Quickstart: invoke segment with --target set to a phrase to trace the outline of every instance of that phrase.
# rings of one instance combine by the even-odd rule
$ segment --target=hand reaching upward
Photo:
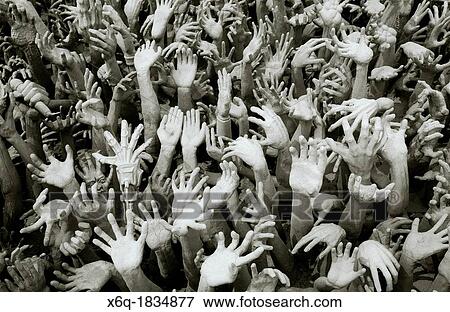
[[[202,276],[210,287],[214,287],[226,284],[233,283],[237,276],[239,267],[252,262],[260,256],[264,251],[263,247],[260,247],[246,255],[242,256],[247,250],[251,242],[253,231],[248,231],[241,245],[239,247],[239,235],[234,232],[231,233],[232,241],[228,247],[225,247],[225,238],[223,233],[221,232],[216,235],[217,247],[213,254],[209,256],[204,256],[204,261],[200,270]]]
[[[117,174],[121,187],[125,187],[126,190],[130,185],[139,186],[142,172],[140,168],[140,159],[144,157],[148,159],[150,156],[144,151],[150,144],[152,140],[150,139],[145,142],[137,148],[136,147],[144,125],[141,124],[136,128],[131,136],[130,136],[128,124],[126,120],[122,120],[121,129],[121,139],[120,144],[112,134],[108,131],[104,131],[104,136],[107,142],[114,152],[116,156],[104,156],[98,153],[93,153],[93,156],[102,163],[112,165],[116,167]]]
[[[32,153],[30,156],[33,163],[28,164],[27,167],[32,173],[32,178],[40,183],[44,183],[52,185],[63,189],[73,181],[75,177],[74,165],[73,158],[73,154],[72,150],[68,144],[65,148],[67,155],[65,161],[61,162],[55,158],[47,145],[44,145],[43,147],[46,157],[49,162],[49,165],[45,164],[39,157]]]

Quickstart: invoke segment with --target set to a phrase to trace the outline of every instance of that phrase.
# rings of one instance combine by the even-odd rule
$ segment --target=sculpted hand
[[[234,231],[231,233],[232,241],[228,247],[225,247],[225,238],[223,232],[221,232],[216,235],[217,247],[213,254],[209,256],[205,256],[205,260],[201,267],[200,272],[202,277],[210,287],[216,287],[221,285],[230,284],[234,282],[237,276],[240,267],[249,263],[250,263],[259,257],[265,250],[261,247],[244,256],[242,256],[247,250],[250,245],[253,234],[253,231],[248,231],[241,245],[238,248],[239,242],[239,235]]]
[[[289,149],[292,159],[292,165],[289,180],[290,185],[293,191],[308,195],[313,197],[318,195],[321,188],[324,175],[327,163],[326,147],[318,147],[318,142],[311,138],[307,141],[303,136],[299,136],[300,148],[300,153],[296,148],[291,146]]]
[[[107,217],[115,236],[115,240],[105,233],[101,228],[97,227],[93,228],[95,233],[106,242],[106,244],[97,239],[93,239],[93,243],[102,249],[106,253],[111,256],[114,266],[120,274],[128,272],[139,268],[142,261],[142,257],[146,239],[148,232],[148,222],[143,222],[141,229],[141,233],[137,241],[134,238],[134,234],[133,213],[129,208],[126,212],[126,230],[125,235],[123,235],[113,215],[109,213]]]
[[[134,64],[137,72],[140,73],[149,71],[150,67],[155,63],[162,53],[162,47],[156,46],[156,42],[154,40],[151,42],[148,40],[146,40],[146,43],[141,46],[136,52],[134,58]]]
[[[441,130],[445,127],[440,122],[432,119],[428,119],[421,125],[417,132],[417,135],[413,139],[410,145],[409,152],[409,157],[422,162],[428,160],[424,157],[439,157],[442,155],[442,151],[435,152],[434,148],[436,145],[438,140],[443,137]]]
[[[431,11],[430,7],[427,12],[430,19],[429,24],[431,30],[427,34],[425,42],[425,46],[430,49],[434,49],[443,45],[446,43],[450,34],[447,30],[447,28],[450,22],[450,16],[448,16],[448,2],[444,2],[442,8],[442,12],[440,15],[438,6],[434,5],[433,6]]]
[[[362,178],[352,173],[349,178],[348,183],[348,188],[351,195],[355,199],[360,202],[381,202],[387,199],[390,193],[395,185],[395,183],[391,183],[384,188],[379,190],[376,184],[372,184],[368,185],[361,184]]]
[[[143,0],[127,0],[127,1],[123,9],[128,21],[128,24],[132,27],[138,23],[139,14],[140,14],[142,6],[144,2]],[[157,39],[156,36],[155,39]]]
[[[275,223],[274,221],[276,217],[273,215],[268,215],[265,217],[261,218],[254,228],[254,234],[252,238],[251,247],[252,250],[255,250],[261,247],[266,251],[270,251],[273,250],[273,246],[272,246],[266,241],[269,239],[273,239],[275,236],[274,231],[275,233]]]
[[[75,192],[70,202],[72,207],[72,212],[75,217],[80,221],[90,222],[99,223],[107,214],[113,211],[114,205],[115,195],[114,190],[110,187],[107,197],[105,194],[97,192],[98,188],[96,183],[93,184],[90,190],[92,195],[92,199],[89,198],[86,186],[87,185],[83,182],[80,187],[80,190]]]
[[[222,171],[222,174],[214,187],[211,188],[211,193],[215,196],[211,201],[210,209],[216,208],[214,204],[216,203],[220,206],[222,202],[227,200],[239,186],[239,176],[237,172],[237,168],[233,162],[222,161],[219,165]]]
[[[434,53],[430,50],[414,42],[409,42],[402,44],[400,47],[408,58],[410,58],[413,62],[418,64],[422,64],[427,60],[430,58],[434,59]]]
[[[260,52],[262,47],[265,42],[266,34],[266,29],[265,25],[262,20],[261,21],[260,19],[258,29],[254,23],[252,23],[253,29],[253,37],[243,52],[243,59],[242,59],[244,63],[248,63],[252,62],[259,57]]]
[[[115,270],[114,265],[109,262],[101,260],[100,260],[86,264],[80,268],[76,268],[69,266],[66,262],[61,265],[71,275],[68,275],[59,271],[54,271],[54,274],[61,282],[53,280],[49,284],[60,291],[72,291],[70,292],[92,291],[96,292],[100,291],[105,284],[109,281]]]
[[[285,148],[289,143],[289,135],[285,125],[281,119],[273,110],[264,105],[262,109],[254,106],[250,110],[264,119],[262,120],[252,116],[248,118],[249,122],[254,123],[263,128],[266,134],[266,138],[263,138],[259,143],[264,146],[267,145],[280,150]]]
[[[329,127],[329,131],[334,131],[338,127],[342,125],[345,118],[348,122],[352,122],[351,129],[353,131],[360,125],[363,118],[370,118],[375,116],[378,112],[388,110],[394,106],[394,102],[391,98],[381,97],[376,100],[372,99],[352,99],[345,101],[339,105],[330,105],[331,109],[324,115],[324,121],[331,115],[339,113],[344,116],[334,123]]]
[[[71,207],[69,203],[65,201],[58,199],[53,200],[44,205],[48,191],[48,189],[44,189],[40,194],[36,200],[35,204],[33,205],[33,209],[39,218],[35,223],[20,230],[21,234],[33,232],[37,230],[46,223],[46,228],[43,242],[44,246],[48,246],[50,241],[50,236],[52,232],[52,228],[55,223],[65,218],[67,218],[71,211]]]
[[[113,170],[110,171],[106,178],[105,175],[102,171],[101,164],[98,160],[95,159],[95,163],[91,153],[87,151],[84,155],[79,157],[78,162],[78,166],[75,167],[75,171],[80,178],[82,178],[88,187],[92,187],[95,183],[98,191],[107,191],[108,187],[111,182],[113,175]]]
[[[294,85],[292,85],[286,98],[286,91],[283,95],[281,101],[282,103],[288,111],[289,116],[297,120],[310,121],[312,120],[318,115],[315,103],[313,97],[313,90],[310,88],[307,89],[307,94],[303,95],[296,99],[295,99],[293,94],[294,92]]]
[[[183,148],[196,148],[204,141],[205,135],[208,129],[206,123],[201,123],[200,115],[200,111],[192,109],[186,112],[183,123],[183,131],[181,137],[181,144]]]
[[[51,111],[47,106],[50,101],[48,92],[45,89],[45,88],[34,82],[27,80],[23,82],[18,79],[14,78],[10,82],[10,86],[14,91],[13,93],[14,97],[23,97],[24,101],[29,103],[29,106],[34,108],[44,116],[47,117],[51,115]]]
[[[338,26],[341,24],[342,18],[341,14],[345,5],[349,2],[349,0],[345,0],[341,2],[338,0],[324,0],[322,4],[315,0],[316,10],[318,11],[321,21],[323,25],[330,28]]]
[[[371,172],[377,152],[383,146],[386,141],[386,138],[383,134],[383,128],[379,117],[375,117],[374,125],[369,125],[368,117],[363,117],[360,134],[358,142],[354,138],[353,133],[347,120],[345,118],[342,124],[345,136],[344,139],[347,143],[347,146],[340,142],[336,142],[330,138],[326,138],[326,143],[330,146],[333,151],[342,156],[344,160],[348,165],[351,172],[362,177],[362,181],[365,183],[369,182]]]
[[[121,129],[121,140],[120,144],[109,131],[104,131],[104,136],[107,142],[115,153],[115,156],[104,156],[98,153],[92,153],[93,156],[102,163],[112,165],[116,167],[117,176],[121,187],[124,186],[126,190],[130,185],[139,186],[141,180],[142,170],[139,165],[142,158],[152,160],[151,156],[146,153],[145,150],[151,143],[152,139],[149,139],[137,148],[136,148],[139,138],[144,127],[142,124],[138,125],[131,136],[130,136],[128,124],[126,120],[122,120]]]
[[[373,51],[369,46],[369,42],[365,34],[364,28],[362,28],[361,32],[357,41],[353,41],[347,38],[342,41],[340,41],[334,33],[332,36],[333,42],[336,46],[336,50],[339,55],[349,58],[353,60],[358,64],[368,64],[371,60],[373,56]]]
[[[171,107],[167,115],[164,116],[157,131],[158,138],[160,141],[162,146],[176,146],[180,138],[182,129],[183,121],[183,114],[181,110],[177,107]]]
[[[402,65],[396,69],[390,66],[383,66],[375,68],[371,71],[371,75],[368,77],[370,80],[381,81],[389,80],[398,76],[398,75],[402,70],[404,66]]]
[[[268,77],[264,74],[262,78],[256,80],[256,87],[253,91],[254,96],[258,103],[260,107],[266,106],[273,110],[275,113],[280,115],[286,113],[286,108],[281,104],[285,104],[282,102],[285,96],[285,91],[283,91],[284,85],[284,81],[279,82],[278,78],[272,75]],[[293,92],[294,86],[293,85],[291,87]],[[242,106],[244,104],[241,99]]]
[[[402,249],[402,254],[411,260],[417,262],[441,251],[448,249],[449,245],[448,240],[448,233],[446,228],[438,232],[440,228],[445,221],[448,215],[444,214],[436,224],[431,229],[426,232],[418,232],[419,224],[420,220],[417,218],[412,222],[411,231],[407,236]]]
[[[206,149],[208,156],[217,161],[221,160],[224,154],[225,144],[223,138],[224,137],[218,137],[216,142],[215,128],[211,126],[211,128],[206,130]]]
[[[216,115],[218,118],[223,120],[229,118],[229,114],[231,106],[231,95],[232,87],[231,74],[227,73],[226,69],[222,69],[224,70],[218,72],[218,83],[217,81],[219,91],[216,111]]]
[[[323,38],[312,38],[302,45],[296,50],[293,58],[290,64],[294,67],[299,67],[303,68],[307,66],[307,65],[324,64],[325,60],[321,58],[317,58],[312,56],[313,54],[321,48],[326,46],[327,39]]]
[[[181,170],[178,178],[174,177],[172,179],[172,188],[174,196],[172,207],[172,215],[175,220],[173,224],[172,233],[178,236],[186,235],[188,232],[188,228],[201,231],[206,229],[206,225],[198,222],[204,220],[207,207],[209,200],[209,187],[205,188],[203,193],[203,197],[201,201],[194,200],[198,197],[200,191],[208,179],[208,176],[203,177],[197,182],[197,176],[201,169],[197,167],[191,173],[188,181],[185,180],[185,172]],[[177,186],[177,181],[180,184]]]
[[[400,127],[398,130],[392,130],[390,120],[385,118],[384,117],[383,122],[385,126],[384,129],[384,133],[387,137],[386,143],[384,145],[380,150],[381,156],[388,162],[392,164],[402,158],[405,158],[408,152],[408,149],[405,142],[406,132],[408,125],[408,121],[405,119],[401,120]]]
[[[321,224],[313,227],[309,233],[303,237],[299,241],[292,250],[292,254],[297,253],[304,245],[308,244],[303,251],[308,252],[319,243],[327,245],[326,247],[319,255],[319,259],[323,259],[332,249],[332,248],[337,246],[340,241],[344,238],[346,234],[344,229],[335,224],[329,223],[327,224]]]
[[[63,189],[75,179],[75,175],[73,157],[73,152],[69,145],[66,145],[65,149],[67,154],[66,159],[62,162],[56,159],[45,143],[43,146],[44,153],[49,164],[45,164],[41,159],[34,154],[29,155],[33,163],[27,164],[27,168],[32,172],[32,179],[38,182],[52,185]]]
[[[59,250],[66,256],[75,256],[81,252],[89,243],[90,239],[92,235],[92,231],[89,223],[83,222],[79,222],[78,225],[79,230],[76,230],[74,234],[68,242],[63,242],[60,246]]]
[[[175,7],[177,7],[180,1],[166,0],[157,0],[156,3],[156,9],[154,13],[153,27],[151,32],[152,38],[157,39],[161,39],[164,35],[169,21],[174,11]]]
[[[150,203],[152,208],[153,213],[153,217],[152,217],[143,203],[139,203],[139,208],[145,218],[148,225],[148,231],[146,239],[147,246],[154,251],[171,242],[172,234],[172,226],[168,222],[161,218],[159,212],[157,203],[153,199]],[[140,233],[142,230],[143,220],[137,216],[135,216],[134,220],[136,224],[135,227]]]
[[[172,78],[173,78],[177,87],[182,88],[189,88],[192,86],[197,70],[197,55],[193,54],[192,49],[181,49],[181,51],[178,51],[176,55],[177,62],[177,66],[176,70],[173,63],[169,63],[169,67],[171,71]]]
[[[106,61],[110,60],[115,57],[115,53],[117,48],[117,43],[115,35],[116,35],[114,30],[109,23],[105,22],[107,27],[106,29],[96,30],[98,29],[89,29],[90,38],[89,36],[89,42],[92,48],[93,49],[101,54],[102,58]]]
[[[45,269],[43,261],[35,261],[31,258],[27,258],[20,261],[16,261],[13,266],[8,266],[7,269],[8,273],[13,281],[5,279],[5,283],[10,291],[31,292],[42,292],[47,287],[44,273]]]
[[[359,245],[358,259],[359,263],[370,269],[371,274],[375,287],[378,292],[382,290],[378,274],[378,270],[380,270],[384,277],[387,284],[386,291],[393,291],[393,285],[397,283],[398,272],[400,265],[391,252],[383,245],[377,241],[372,240],[368,240]]]
[[[365,268],[361,269],[357,271],[354,271],[355,263],[357,261],[358,247],[355,247],[351,255],[350,254],[352,244],[348,242],[343,252],[343,244],[341,241],[336,248],[332,248],[331,252],[331,256],[332,262],[329,270],[327,276],[327,283],[335,289],[343,288],[347,286],[356,279],[361,276],[365,274],[366,270]]]
[[[243,160],[245,163],[254,169],[258,169],[265,168],[267,165],[262,148],[255,136],[251,140],[247,136],[239,137],[235,140],[229,144],[229,146],[224,149],[225,154],[222,156],[222,160],[232,156],[236,156]]]
[[[92,98],[84,102],[80,101],[79,100],[75,107],[76,113],[75,117],[78,122],[86,124],[93,127],[97,129],[103,129],[109,125],[109,121],[107,117],[101,112],[104,108],[102,100],[98,98]]]
[[[419,3],[414,13],[405,25],[403,29],[405,35],[411,35],[420,29],[420,23],[427,14],[429,5],[431,3],[427,0],[426,0]]]
[[[281,34],[280,42],[278,39],[275,43],[276,47],[276,51],[274,55],[270,46],[264,54],[264,75],[267,77],[275,77],[281,80],[282,77],[287,67],[288,63],[288,56],[291,51],[290,46],[294,38],[289,34],[291,33]]]
[[[258,273],[256,264],[252,263],[251,267],[252,279],[248,287],[247,292],[274,292],[279,282],[286,287],[290,287],[290,281],[288,277],[278,269],[269,268],[265,268],[260,272]]]

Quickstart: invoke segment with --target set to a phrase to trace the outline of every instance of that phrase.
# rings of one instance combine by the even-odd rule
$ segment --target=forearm
[[[30,146],[23,139],[17,132],[10,138],[7,138],[7,141],[14,147],[21,157],[25,164],[32,163],[30,156],[33,152],[33,151]]]
[[[395,291],[403,291],[407,292],[411,291],[413,284],[413,277],[414,263],[409,257],[404,254],[403,253],[399,261],[400,265],[400,269],[398,275],[398,282],[395,287]]]
[[[304,236],[311,230],[314,224],[314,219],[312,213],[312,199],[307,195],[293,190],[292,195],[292,205],[291,222],[290,235],[291,245],[293,246]]]
[[[262,0],[256,0],[256,13],[258,21],[261,20],[265,21],[265,16],[267,16],[269,12],[268,13],[268,9],[266,5],[266,1]]]
[[[263,183],[264,191],[265,196],[266,196],[271,199],[273,198],[276,192],[276,189],[268,168],[267,164],[264,160],[264,166],[259,167],[257,168],[253,168],[254,173],[255,177],[255,185],[258,185],[259,181]]]
[[[20,179],[18,174],[13,164],[3,140],[0,137],[0,189],[4,200],[3,215],[3,220],[5,227],[9,229],[19,215],[20,217],[21,201],[21,192]]]
[[[249,125],[248,116],[245,116],[245,117],[238,119],[237,124],[238,122],[239,132],[239,136],[243,136],[248,134],[249,129]]]
[[[289,178],[291,167],[291,155],[289,151],[289,147],[279,151],[278,154],[276,165],[275,173],[277,178],[277,182],[281,185],[288,187],[289,187]]]
[[[195,230],[189,229],[188,233],[180,238],[180,242],[182,247],[182,251],[183,265],[185,274],[188,281],[188,284],[191,288],[196,289],[199,283],[200,276],[199,271],[195,265],[194,260],[198,251],[202,248],[202,244],[199,233]]]
[[[140,267],[124,272],[119,272],[126,284],[128,288],[131,292],[160,292],[163,290],[146,277],[144,273]]]
[[[241,66],[242,66],[241,71],[241,97],[244,99],[251,98],[253,95],[254,84],[253,80],[252,71],[253,71],[252,67],[251,62],[245,63],[247,62],[243,62]]]
[[[406,212],[409,202],[409,179],[407,159],[407,155],[402,156],[404,157],[399,157],[395,162],[391,163],[391,177],[392,181],[395,185],[388,197],[388,212],[390,217],[404,216]]]
[[[151,83],[150,74],[150,70],[145,72],[137,72],[137,78],[140,91],[141,103],[141,109],[144,121],[144,136],[145,140],[147,140],[155,137],[160,120],[160,108],[158,100],[155,92]],[[154,141],[149,147],[149,149],[151,154],[156,154],[156,146]]]
[[[51,75],[46,69],[42,61],[40,52],[37,46],[33,43],[25,47],[23,50],[27,60],[27,63],[30,65],[33,76],[33,80],[34,80],[40,85],[44,87],[47,92],[51,95],[54,93],[54,85],[51,79]]]
[[[209,286],[206,281],[206,279],[202,276],[201,275],[198,288],[197,292],[214,292],[214,288]]]
[[[158,266],[160,270],[161,276],[166,279],[170,277],[170,275],[174,276],[179,272],[178,268],[179,268],[178,262],[175,254],[172,247],[170,240],[169,242],[154,251],[157,257]]]
[[[292,276],[293,271],[294,267],[294,259],[288,248],[284,242],[281,238],[275,229],[275,234],[274,238],[269,240],[270,245],[273,246],[273,250],[271,254],[275,263],[275,266],[287,275]]]
[[[217,120],[217,127],[216,125],[217,132],[217,136],[219,137],[223,136],[224,137],[230,138],[232,137],[231,126],[231,121],[230,117],[225,118],[219,117],[221,116],[216,116]]]
[[[161,147],[157,162],[155,166],[155,172],[157,172],[165,176],[169,176],[170,172],[170,168],[174,154],[175,154],[175,146],[163,145],[161,145]]]
[[[286,11],[285,0],[280,1],[278,0],[274,2],[273,15],[273,21],[275,28],[275,35],[278,40],[281,38],[282,34],[287,34],[285,33],[289,32],[289,28],[285,18],[287,15]]]
[[[40,128],[41,116],[35,109],[29,109],[27,112],[25,117],[26,121],[26,142],[29,146],[33,153],[37,155],[38,157],[42,158],[44,157],[42,140]]]
[[[111,129],[111,133],[117,133],[118,120],[120,115],[122,104],[122,102],[117,100],[111,99],[107,117],[109,124],[109,128]]]
[[[363,98],[367,98],[367,80],[368,68],[368,64],[358,64],[356,70],[356,75],[354,80],[352,92],[351,97],[357,99]]]
[[[302,95],[306,94],[306,88],[303,77],[303,69],[300,67],[293,67],[292,72],[292,76],[291,74],[294,84],[295,87],[294,92],[295,90],[294,95],[295,97],[299,97]]]
[[[183,162],[183,168],[186,172],[190,172],[194,170],[197,166],[197,158],[196,154],[197,148],[195,147],[184,147],[182,148]]]
[[[76,151],[72,128],[68,128],[70,129],[65,129],[60,132],[61,145],[64,147],[67,145],[69,145],[72,150],[75,151]],[[62,151],[63,157],[66,157],[66,152],[64,148]]]
[[[66,71],[72,86],[76,85],[75,84],[75,82],[80,90],[85,90],[84,75],[79,66],[75,66],[73,67],[66,67]]]
[[[123,77],[120,69],[116,59],[117,58],[113,57],[105,61],[106,68],[108,73],[108,83],[113,87],[118,84]]]
[[[191,90],[191,88],[179,87],[177,89],[178,101],[178,105],[182,112],[184,113],[193,108]]]
[[[339,225],[346,231],[348,237],[355,239],[359,237],[363,227],[367,211],[371,204],[367,203],[365,204],[361,203],[352,197],[351,196],[349,201],[348,201],[339,221]]]
[[[448,280],[443,275],[439,274],[438,274],[433,281],[432,286],[431,284],[431,289],[429,289],[429,291],[448,292],[450,289],[450,284]]]
[[[102,153],[107,153],[107,146],[108,146],[104,137],[104,129],[98,129],[94,127],[91,128],[92,136],[92,150],[96,151],[100,151]]]

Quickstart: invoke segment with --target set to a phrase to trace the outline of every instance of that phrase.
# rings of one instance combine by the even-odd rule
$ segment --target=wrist
[[[178,93],[179,92],[184,92],[182,93],[190,92],[191,90],[191,88],[192,84],[189,86],[177,86]]]
[[[231,119],[229,115],[230,114],[226,115],[228,114],[216,114],[216,119],[221,122],[229,122]]]
[[[130,54],[125,54],[124,56],[125,62],[127,66],[133,66],[134,64],[134,55]]]
[[[415,257],[413,252],[407,249],[402,249],[402,251],[400,261],[399,261],[402,266],[406,265],[408,267],[413,267],[416,262],[421,261]]]
[[[267,164],[264,160],[263,162],[255,163],[252,167],[252,168],[255,173],[255,175],[265,175],[269,173],[268,169]]]
[[[163,253],[171,252],[172,250],[172,246],[170,241],[167,241],[161,244],[157,247],[153,249],[155,251],[156,255],[161,255]]]
[[[79,190],[79,185],[74,176],[72,179],[72,180],[63,187],[63,191],[68,198],[70,199],[72,198],[74,193]]]
[[[172,155],[175,153],[176,143],[172,145],[173,144],[165,143],[161,143],[160,154],[163,155],[171,156]]]
[[[143,273],[141,268],[139,267],[141,266],[138,266],[133,268],[129,268],[118,270],[116,267],[115,269],[124,279],[135,280],[137,276]]]
[[[197,166],[197,160],[196,155],[197,147],[189,146],[185,146],[187,147],[182,147],[183,163],[183,167],[185,171],[190,172],[196,168]]]

